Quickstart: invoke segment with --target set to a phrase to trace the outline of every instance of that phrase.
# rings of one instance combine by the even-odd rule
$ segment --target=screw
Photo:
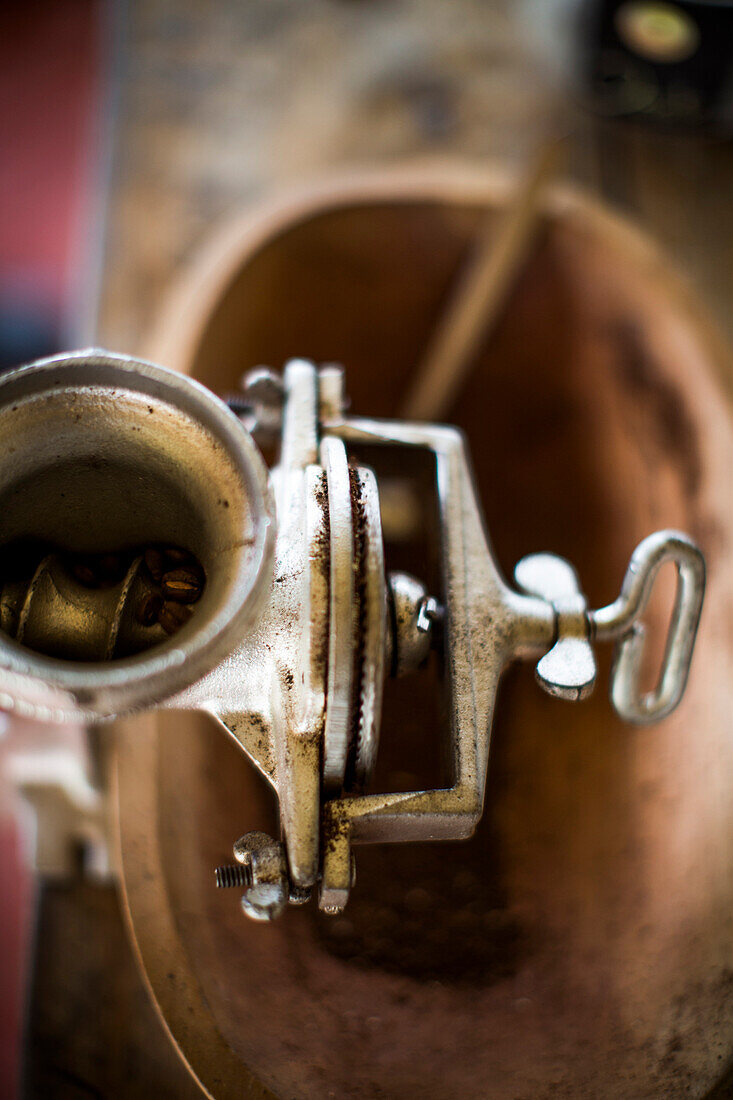
[[[417,669],[426,659],[433,643],[433,625],[441,619],[441,609],[436,599],[429,595],[422,583],[410,575],[402,572],[391,572],[388,576],[388,597],[392,627],[388,641],[388,660],[391,666],[391,676],[400,677]]]
[[[244,375],[240,383],[242,392],[226,395],[225,400],[229,407],[242,421],[245,427],[262,443],[271,443],[276,441],[280,433],[284,400],[284,385],[282,377],[267,367],[258,367]]]
[[[423,633],[430,633],[432,627],[435,622],[440,622],[443,614],[443,610],[438,602],[434,597],[426,596],[422,601],[418,609],[416,623],[417,630]]]
[[[252,878],[251,869],[248,865],[236,864],[234,865],[222,865],[215,868],[215,879],[217,888],[230,888],[237,887],[244,888],[249,887],[252,883]]]

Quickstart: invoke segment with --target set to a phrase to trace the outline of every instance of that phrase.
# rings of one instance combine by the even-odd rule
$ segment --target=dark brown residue
[[[323,529],[318,533],[316,550],[317,560],[323,572],[326,593],[329,594],[330,560],[330,518],[328,494],[325,473],[323,473],[314,494],[316,501],[322,510],[324,518]],[[324,667],[324,676],[327,677],[328,667],[328,635],[326,631],[323,640],[324,652],[314,654],[315,663]]]

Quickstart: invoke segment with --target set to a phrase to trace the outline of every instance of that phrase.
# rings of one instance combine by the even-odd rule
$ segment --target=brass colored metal
[[[0,576],[5,572],[6,579],[0,590],[0,629],[26,647],[38,653],[63,659],[94,662],[126,657],[142,652],[163,641],[190,619],[192,610],[175,604],[193,605],[200,599],[205,585],[203,570],[195,562],[160,574],[158,584],[147,567],[146,561],[153,553],[162,560],[169,550],[78,558],[59,552],[43,553],[39,564],[34,568],[32,551],[23,554],[18,549],[12,556],[11,577],[7,579],[8,561],[0,562]]]

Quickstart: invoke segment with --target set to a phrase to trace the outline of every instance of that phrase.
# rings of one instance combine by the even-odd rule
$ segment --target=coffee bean
[[[148,548],[144,554],[144,562],[153,580],[157,583],[161,581],[164,569],[164,561],[162,552],[156,548]]]
[[[158,621],[167,634],[172,635],[184,625],[190,618],[192,613],[189,609],[180,603],[171,601],[166,601],[159,612]]]
[[[193,603],[201,596],[201,583],[196,571],[188,568],[180,568],[164,574],[161,582],[162,590],[166,598],[182,603]]]
[[[165,556],[172,565],[179,565],[188,564],[195,560],[190,552],[178,547],[170,546],[165,548]]]
[[[164,603],[163,599],[159,594],[150,592],[147,596],[143,598],[136,611],[136,617],[138,622],[142,625],[148,627],[153,625],[158,622],[159,615],[163,607]]]

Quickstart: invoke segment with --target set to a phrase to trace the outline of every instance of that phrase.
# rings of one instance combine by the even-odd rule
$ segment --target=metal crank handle
[[[631,557],[618,599],[611,605],[588,614],[592,635],[596,640],[617,639],[611,682],[611,698],[616,711],[628,721],[642,724],[660,720],[673,711],[680,701],[685,689],[702,608],[706,577],[705,562],[701,551],[689,537],[679,531],[665,530],[650,535],[640,543]],[[655,690],[643,695],[638,688],[646,631],[640,619],[649,600],[658,571],[668,561],[674,562],[677,573],[677,588],[660,675]]]
[[[597,673],[592,643],[596,641],[617,640],[609,691],[615,711],[626,721],[637,724],[655,723],[670,714],[682,699],[688,677],[705,588],[705,563],[701,551],[687,535],[673,530],[663,530],[646,537],[632,554],[618,599],[600,610],[589,610],[574,569],[566,560],[551,554],[533,554],[521,560],[515,568],[515,578],[522,591],[548,600],[555,610],[556,642],[538,663],[536,673],[539,684],[551,695],[572,699],[584,698],[592,691]],[[645,629],[641,618],[650,598],[660,566],[671,561],[677,570],[677,587],[662,665],[656,687],[651,692],[641,693],[640,678],[645,641]]]

